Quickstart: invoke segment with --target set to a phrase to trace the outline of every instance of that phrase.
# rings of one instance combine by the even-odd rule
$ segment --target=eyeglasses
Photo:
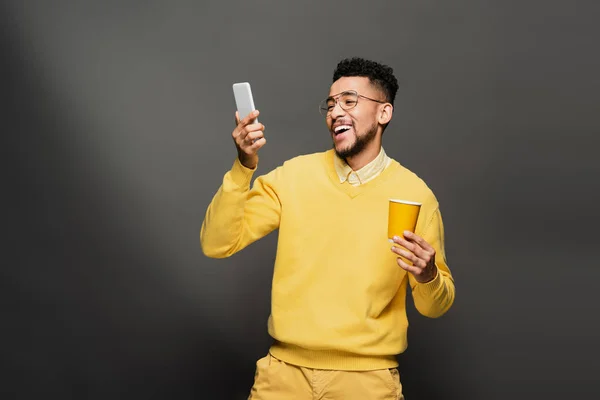
[[[328,116],[333,110],[338,103],[343,110],[347,111],[353,108],[357,105],[359,97],[382,104],[386,102],[367,97],[359,94],[353,90],[343,92],[336,96],[329,97],[321,102],[319,109],[322,116]]]

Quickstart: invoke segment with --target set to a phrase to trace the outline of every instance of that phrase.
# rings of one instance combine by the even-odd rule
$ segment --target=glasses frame
[[[381,104],[385,104],[388,102],[374,99],[360,94],[354,90],[347,90],[333,96],[330,96],[320,102],[319,107],[319,111],[322,116],[327,117],[335,108],[339,104],[343,111],[348,111],[354,108],[358,105],[358,99],[362,98],[376,102]],[[346,108],[337,100],[346,94],[354,94],[357,99],[356,103],[352,107]],[[328,100],[334,100],[335,102],[334,106],[329,111],[327,104]]]

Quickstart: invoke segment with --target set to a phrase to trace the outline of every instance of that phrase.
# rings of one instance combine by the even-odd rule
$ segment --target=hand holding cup
[[[437,274],[437,268],[435,264],[435,250],[421,237],[414,233],[420,210],[421,204],[409,201],[390,199],[389,202],[388,225],[388,238],[394,245],[391,250],[398,256],[397,261],[398,265],[405,270],[413,275],[418,282],[423,283],[429,282],[435,278]]]

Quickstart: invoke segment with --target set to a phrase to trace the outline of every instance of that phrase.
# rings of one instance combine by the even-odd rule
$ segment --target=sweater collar
[[[346,162],[336,155],[334,157],[334,166],[340,183],[344,183],[346,181],[354,185],[359,184],[363,184],[371,180],[384,170],[388,163],[389,159],[382,146],[377,157],[366,165],[357,171],[353,171],[351,167]]]

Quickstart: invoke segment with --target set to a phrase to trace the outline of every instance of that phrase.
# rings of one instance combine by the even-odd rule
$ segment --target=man
[[[255,381],[249,398],[254,400],[309,399],[341,399],[348,400],[403,399],[396,358],[407,346],[406,292],[410,286],[416,308],[423,315],[434,318],[443,315],[453,304],[455,291],[454,283],[445,258],[443,222],[436,197],[421,179],[387,155],[381,146],[383,133],[392,118],[394,99],[399,86],[391,68],[369,60],[354,58],[341,61],[334,72],[328,98],[322,104],[321,109],[333,141],[333,149],[319,153],[295,157],[267,174],[257,177],[251,190],[249,184],[258,164],[258,152],[265,144],[264,125],[250,121],[258,116],[258,111],[240,121],[236,114],[237,125],[232,134],[239,155],[208,208],[200,233],[201,246],[207,257],[228,257],[276,229],[279,236],[272,286],[272,301],[267,330],[274,340],[267,355],[257,362]],[[387,236],[388,201],[392,198],[411,200],[422,204],[415,230],[389,242]]]

